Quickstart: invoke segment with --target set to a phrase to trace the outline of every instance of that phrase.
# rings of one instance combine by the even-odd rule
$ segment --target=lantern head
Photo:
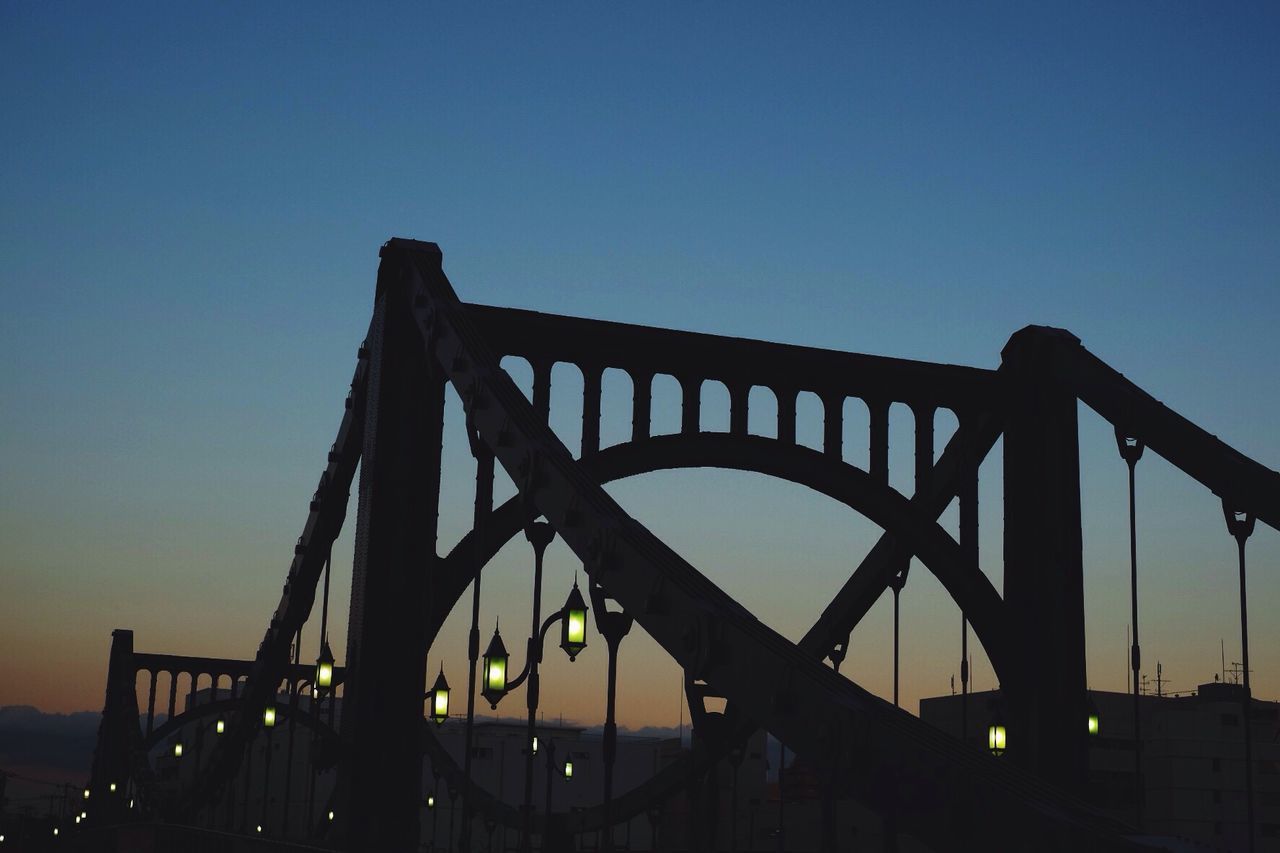
[[[507,690],[507,675],[508,653],[501,639],[499,631],[495,628],[495,633],[483,656],[482,670],[483,674],[483,687],[480,694],[491,704],[491,708],[496,709],[498,702],[504,697]]]
[[[225,720],[220,719],[215,722],[215,733],[219,735],[225,733]]]
[[[574,768],[572,760],[566,760],[564,767],[564,778],[567,780],[572,780]]]
[[[182,757],[183,753],[183,744],[179,741],[174,743],[173,751],[173,755],[176,759]]]
[[[1006,728],[1002,721],[996,720],[991,723],[988,728],[988,748],[992,755],[999,756],[1003,754],[1006,748],[1007,741]]]
[[[429,717],[438,725],[442,724],[448,719],[449,699],[449,686],[446,680],[441,666],[439,675],[429,694],[430,708]]]
[[[327,690],[332,686],[334,665],[334,658],[327,639],[323,642],[321,651],[317,661],[314,685],[321,690]]]
[[[576,582],[563,608],[561,636],[561,647],[568,655],[572,662],[587,644],[585,639],[587,607]]]
[[[273,728],[276,722],[276,709],[274,704],[269,704],[264,708],[263,715],[263,725],[267,728]]]
[[[1088,702],[1087,730],[1089,735],[1096,736],[1100,733],[1100,716],[1096,704],[1090,695]]]

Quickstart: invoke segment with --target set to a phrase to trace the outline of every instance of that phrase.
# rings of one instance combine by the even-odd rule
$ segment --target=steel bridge
[[[472,818],[518,828],[523,849],[570,849],[573,837],[644,814],[734,757],[747,736],[763,728],[818,770],[829,795],[823,819],[823,849],[849,849],[837,835],[831,802],[851,796],[882,816],[891,829],[936,850],[1150,850],[1139,829],[1106,816],[1083,799],[1088,746],[1077,401],[1115,426],[1118,448],[1131,470],[1148,447],[1221,498],[1229,532],[1239,543],[1243,618],[1245,544],[1255,520],[1280,529],[1280,475],[1242,455],[1137,388],[1060,328],[1026,327],[1008,341],[997,370],[917,362],[462,303],[444,273],[436,244],[394,238],[382,248],[374,310],[339,427],[275,609],[252,662],[137,653],[128,630],[114,633],[102,725],[85,796],[99,824],[161,818],[166,824],[253,833],[262,823],[247,807],[252,746],[280,714],[273,736],[289,739],[287,784],[314,795],[317,773],[337,777],[327,797],[276,826],[300,826],[291,841],[331,849],[374,852],[420,849],[424,755],[465,802],[457,849],[470,849]],[[423,718],[427,651],[449,612],[472,589],[468,710],[474,707],[480,650],[476,622],[482,569],[504,544],[522,531],[533,543],[539,569],[547,541],[558,535],[582,562],[598,626],[613,656],[634,619],[684,671],[696,739],[684,759],[616,798],[609,781],[596,808],[551,816],[502,802],[469,780],[470,750],[460,768]],[[656,470],[708,466],[754,472],[799,484],[847,505],[882,528],[884,534],[798,643],[776,634],[624,511],[601,485]],[[913,556],[939,579],[986,650],[1007,701],[1008,751],[1000,758],[944,735],[858,686],[857,673],[837,672],[851,631],[886,589],[897,591]],[[297,644],[322,585],[327,619],[328,564],[359,464],[355,559],[345,667],[335,669],[328,694],[343,687],[341,720]],[[476,471],[473,529],[447,554],[436,553],[446,385],[460,395]],[[978,566],[978,466],[1003,436],[1004,590],[996,590]],[[583,374],[581,446],[573,453],[548,426],[552,366],[575,364]],[[601,376],[608,367],[626,371],[634,388],[630,440],[601,448]],[[915,420],[914,494],[905,496],[888,483],[889,407],[906,403]],[[867,470],[842,461],[844,402],[862,399],[870,414]],[[679,381],[682,401],[679,433],[652,435],[652,380],[665,373]],[[817,395],[825,417],[821,450],[796,442],[796,400],[803,391]],[[707,432],[700,419],[701,388],[709,379],[724,383],[731,399],[728,431]],[[748,434],[751,389],[766,388],[776,397],[776,439]],[[171,744],[185,744],[192,769],[182,785],[162,780],[155,766]],[[499,365],[503,356],[522,356],[534,369],[530,400]],[[955,412],[959,428],[935,459],[934,420],[939,408]],[[712,818],[690,836],[692,850],[728,849]],[[518,495],[494,507],[495,465],[516,483]],[[611,780],[614,739],[612,668],[604,750]],[[292,776],[294,738],[310,743],[307,769]],[[958,538],[937,521],[953,501],[959,506]],[[135,686],[140,673],[151,682],[145,713]],[[190,679],[185,709],[177,707],[178,674]],[[163,672],[171,685],[157,712],[156,677]],[[530,708],[536,707],[537,668],[529,674]],[[962,693],[969,690],[966,653],[961,668]]]

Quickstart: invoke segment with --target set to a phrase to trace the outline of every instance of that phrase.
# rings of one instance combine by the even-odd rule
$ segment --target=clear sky
[[[924,4],[766,3],[398,4],[130,4],[5,2],[0,9],[0,699],[60,711],[100,708],[111,628],[133,627],[140,650],[251,657],[267,624],[335,428],[371,305],[378,246],[392,235],[438,241],[457,291],[471,301],[994,368],[1008,335],[1030,322],[1060,326],[1158,398],[1270,468],[1280,467],[1277,321],[1280,317],[1280,13],[1274,3]],[[610,487],[625,507],[776,629],[798,638],[874,539],[870,523],[795,487],[741,474],[702,471],[658,475]],[[1234,551],[1213,495],[1150,455],[1139,466],[1143,650],[1150,671],[1160,659],[1173,689],[1190,688],[1239,656]],[[1090,684],[1123,691],[1128,600],[1124,471],[1107,424],[1081,409]],[[958,665],[959,613],[919,566],[903,592],[905,705],[947,690]],[[1262,527],[1250,544],[1252,650],[1258,694],[1280,696],[1280,534]],[[620,720],[630,725],[676,723],[679,675],[645,636],[623,645]],[[549,655],[543,708],[593,723],[603,708],[603,643],[572,664]],[[511,545],[486,581],[485,633],[499,615],[512,650],[526,621],[529,549]],[[458,539],[469,519],[468,461],[455,400],[449,412],[442,547]],[[882,601],[857,631],[846,673],[888,696],[889,607]],[[1000,584],[1000,448],[983,469],[983,568]],[[344,649],[351,529],[335,557],[335,650]],[[458,613],[430,653],[461,685],[464,638]],[[555,603],[567,592],[575,565],[560,544],[553,546],[546,596]],[[894,412],[893,483],[910,483],[906,417]],[[624,435],[623,389],[606,382],[605,441]],[[569,392],[554,397],[553,423],[577,441]],[[801,405],[801,440],[820,435],[811,400]],[[990,666],[978,660],[976,687],[992,687]]]

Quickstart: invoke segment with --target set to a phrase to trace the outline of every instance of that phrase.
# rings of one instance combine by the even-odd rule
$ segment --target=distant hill
[[[101,713],[88,711],[67,714],[45,713],[32,706],[0,706],[0,768],[23,767],[43,767],[64,771],[88,771]]]

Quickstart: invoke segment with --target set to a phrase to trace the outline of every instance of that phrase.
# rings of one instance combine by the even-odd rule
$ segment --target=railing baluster
[[[824,412],[824,425],[823,450],[826,455],[839,459],[842,455],[842,421],[844,396],[833,393],[826,393],[821,396]]]
[[[915,494],[923,494],[928,487],[933,468],[935,407],[921,405],[912,407],[915,418]]]
[[[152,733],[153,729],[157,682],[158,673],[155,669],[150,671],[150,685],[148,703],[147,728],[146,731],[148,736]]]
[[[598,451],[600,446],[601,390],[601,368],[593,366],[582,366],[584,382],[581,446],[581,456],[585,457]]]
[[[889,403],[882,400],[867,399],[866,402],[870,417],[869,442],[869,473],[882,484],[888,484],[888,452],[889,436],[888,431]]]
[[[533,371],[533,386],[531,403],[538,417],[543,421],[549,421],[549,416],[552,362],[540,360],[532,363]]]
[[[651,424],[652,385],[654,374],[641,372],[630,372],[633,385],[633,410],[632,441],[640,441],[650,436]]]
[[[748,413],[750,385],[746,383],[735,382],[729,386],[730,396],[730,433],[736,435],[746,435],[748,431]]]
[[[703,383],[702,379],[685,377],[679,379],[682,392],[682,409],[681,432],[685,434],[691,434],[699,432],[700,426],[700,390]]]
[[[774,392],[777,399],[777,437],[779,441],[788,444],[796,444],[796,402],[797,392],[793,389],[775,389]]]

